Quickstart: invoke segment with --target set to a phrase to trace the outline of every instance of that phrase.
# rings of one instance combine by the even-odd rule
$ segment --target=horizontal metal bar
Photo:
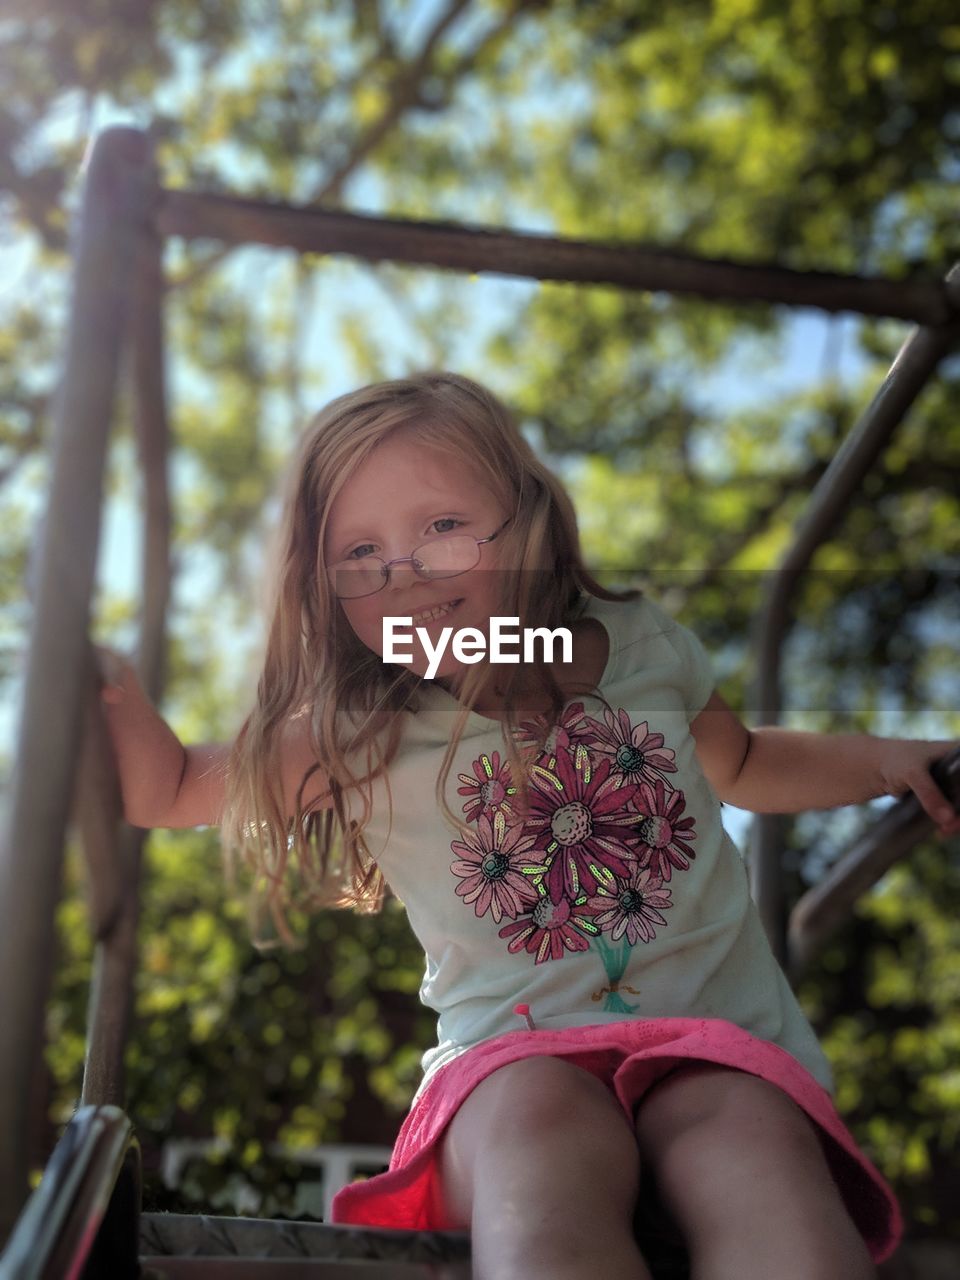
[[[950,284],[939,278],[891,280],[700,257],[635,243],[590,242],[462,224],[394,219],[192,191],[162,189],[156,223],[162,235],[214,240],[231,245],[257,243],[319,254],[344,253],[373,261],[388,260],[473,273],[484,272],[535,279],[613,285],[621,289],[686,294],[746,302],[757,301],[898,318],[936,326],[957,315],[960,302]]]
[[[140,1218],[140,1244],[141,1254],[214,1257],[307,1258],[343,1261],[369,1259],[429,1263],[452,1262],[470,1258],[471,1240],[468,1232],[421,1231],[339,1224],[177,1213],[143,1213]]]
[[[294,1276],[305,1277],[309,1280],[470,1280],[472,1270],[469,1262],[440,1264],[432,1263],[402,1263],[381,1260],[321,1261],[308,1259],[184,1258],[156,1257],[145,1255],[140,1258],[142,1280],[275,1280],[279,1277]]]

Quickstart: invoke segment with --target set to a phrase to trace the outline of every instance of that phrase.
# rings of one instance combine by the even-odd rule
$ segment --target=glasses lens
[[[334,589],[337,597],[343,599],[358,598],[378,591],[384,584],[385,579],[381,571],[383,562],[377,559],[373,565],[347,561],[334,565]]]
[[[456,536],[440,540],[436,540],[417,548],[412,554],[419,563],[421,576],[441,578],[464,572],[479,563],[479,548],[475,539],[468,536]]]

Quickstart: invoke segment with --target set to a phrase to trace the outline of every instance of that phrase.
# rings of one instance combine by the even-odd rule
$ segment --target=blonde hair
[[[374,914],[382,909],[386,886],[362,836],[372,814],[372,782],[385,773],[401,744],[404,712],[417,712],[423,679],[408,668],[389,667],[357,638],[330,586],[323,562],[324,535],[332,502],[351,476],[380,444],[404,427],[416,439],[467,464],[512,517],[495,544],[501,560],[519,571],[504,575],[504,611],[525,626],[557,627],[572,620],[586,603],[586,594],[615,602],[635,598],[640,591],[609,591],[595,580],[583,563],[574,507],[560,481],[535,456],[505,406],[487,389],[463,375],[433,371],[371,385],[336,398],[312,419],[290,474],[280,533],[280,565],[257,699],[232,751],[222,829],[228,876],[239,858],[252,869],[255,919],[267,906],[283,945],[296,946],[283,912],[291,905],[346,908]],[[293,820],[285,813],[279,768],[283,729],[299,716],[309,717],[310,745],[318,764],[302,779]],[[528,757],[514,742],[521,667],[505,665],[504,710],[507,757],[517,790],[513,805],[522,814],[529,804]],[[445,788],[458,742],[488,670],[483,663],[467,670],[458,695],[462,703],[437,777],[436,796],[441,812],[463,832],[467,827],[446,803]],[[540,745],[563,708],[564,697],[546,662],[526,664],[551,704]],[[309,775],[322,767],[331,807],[312,812],[301,807]],[[349,821],[344,798],[349,789],[364,796],[360,821]],[[292,858],[299,872],[300,888],[295,898],[287,886],[287,867]],[[358,778],[347,765],[348,752],[365,757],[365,773]]]

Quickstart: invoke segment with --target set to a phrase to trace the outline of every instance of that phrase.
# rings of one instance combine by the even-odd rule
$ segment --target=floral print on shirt
[[[511,953],[529,953],[537,965],[594,947],[603,961],[609,982],[593,999],[607,998],[606,1009],[630,1010],[617,991],[632,947],[650,943],[669,923],[674,873],[688,870],[695,856],[695,819],[685,815],[684,793],[670,785],[669,776],[677,772],[674,752],[646,721],[633,725],[626,710],[604,710],[602,720],[588,715],[580,701],[566,706],[532,766],[530,814],[522,821],[512,805],[516,791],[507,762],[496,752],[482,754],[472,763],[473,774],[459,774],[465,819],[473,828],[464,839],[451,842],[457,858],[449,867],[459,881],[455,891],[480,919],[489,914],[501,937]],[[538,742],[543,720],[525,722],[516,733],[520,747]]]

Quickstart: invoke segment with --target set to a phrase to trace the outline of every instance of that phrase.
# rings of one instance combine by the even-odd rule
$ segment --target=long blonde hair
[[[423,679],[408,668],[389,667],[355,636],[329,584],[323,561],[324,536],[331,505],[346,482],[374,449],[403,427],[420,442],[466,462],[512,517],[497,543],[501,560],[518,569],[503,579],[513,584],[503,609],[526,626],[558,627],[573,619],[590,596],[619,601],[635,598],[639,591],[614,592],[598,583],[583,564],[574,507],[560,481],[538,460],[503,404],[487,388],[459,374],[432,371],[367,386],[336,398],[312,419],[290,474],[280,533],[280,567],[256,701],[232,752],[222,826],[224,854],[231,882],[237,859],[252,868],[254,919],[267,907],[283,945],[297,946],[284,917],[291,906],[353,908],[369,914],[381,911],[387,887],[362,836],[372,814],[372,782],[385,773],[400,746],[405,712],[417,712]],[[280,765],[281,734],[296,716],[309,717],[310,745],[318,764],[301,782],[293,821],[284,810]],[[529,753],[521,753],[514,739],[520,664],[505,666],[504,733],[518,813],[527,810]],[[436,796],[441,812],[463,832],[466,824],[447,806],[445,787],[459,739],[488,671],[483,663],[467,671],[458,694],[462,704],[437,778]],[[543,742],[565,699],[546,662],[527,664],[552,707],[543,724]],[[331,807],[303,811],[304,784],[318,768],[323,772]],[[347,790],[363,795],[361,819],[349,820],[344,799]],[[365,758],[365,771],[358,777],[346,764],[349,752]],[[295,863],[301,882],[295,895],[288,884],[288,862]]]

